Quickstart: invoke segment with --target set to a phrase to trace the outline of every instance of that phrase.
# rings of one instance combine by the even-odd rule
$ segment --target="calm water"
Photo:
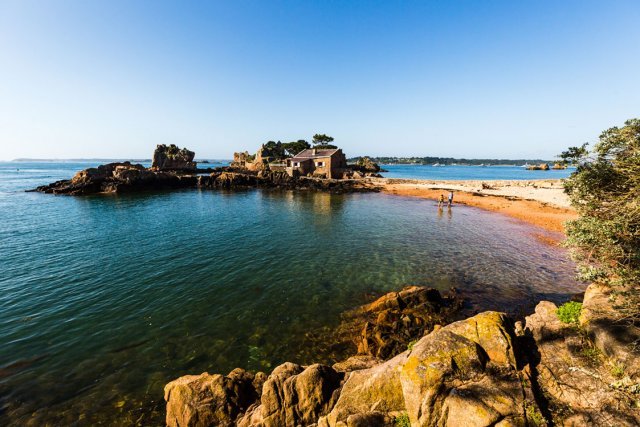
[[[164,420],[163,387],[170,380],[187,373],[226,372],[237,366],[268,371],[282,361],[312,362],[316,344],[305,334],[336,326],[340,313],[377,295],[413,283],[445,289],[456,285],[469,299],[470,310],[493,309],[516,311],[543,297],[558,301],[581,289],[573,279],[573,267],[561,249],[541,244],[532,234],[545,232],[497,214],[462,206],[439,213],[432,201],[373,194],[333,195],[328,194],[254,191],[232,193],[194,190],[121,196],[65,197],[23,192],[28,188],[71,176],[75,171],[92,165],[84,163],[0,163],[0,421],[0,425],[127,424],[160,425]]]
[[[389,171],[382,175],[389,178],[422,179],[447,180],[520,180],[547,179],[559,179],[568,177],[574,168],[562,170],[536,171],[529,171],[524,168],[515,166],[489,166],[485,167],[475,166],[450,166],[436,167],[424,165],[383,165],[382,167]]]

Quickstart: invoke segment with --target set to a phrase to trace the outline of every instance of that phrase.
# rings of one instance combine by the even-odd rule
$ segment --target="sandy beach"
[[[378,180],[377,184],[382,186],[384,192],[397,195],[419,197],[437,200],[442,193],[446,198],[450,190],[454,191],[454,204],[463,204],[501,213],[535,225],[549,231],[564,233],[564,222],[576,217],[576,213],[571,207],[560,180],[533,180],[521,181],[517,180],[501,181],[486,180],[482,181],[445,181],[396,179],[389,178]]]

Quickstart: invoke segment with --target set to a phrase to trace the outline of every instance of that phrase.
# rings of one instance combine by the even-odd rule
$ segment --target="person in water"
[[[453,195],[454,197],[453,191],[450,191],[448,197],[448,206],[451,207],[453,202]]]
[[[443,194],[441,194],[439,200],[438,204],[438,208],[442,208],[443,204],[444,206],[445,199]]]

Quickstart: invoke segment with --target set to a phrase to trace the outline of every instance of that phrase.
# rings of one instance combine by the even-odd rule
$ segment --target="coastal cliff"
[[[553,303],[542,301],[524,322],[515,322],[504,313],[486,312],[442,326],[434,324],[413,331],[420,336],[405,335],[401,353],[389,352],[386,361],[373,355],[360,343],[357,355],[332,366],[317,364],[302,366],[288,362],[276,367],[270,375],[235,369],[227,375],[188,375],[171,382],[164,388],[167,407],[166,422],[168,426],[399,426],[486,426],[601,425],[634,426],[640,423],[640,368],[637,357],[626,344],[639,337],[627,336],[627,342],[620,342],[619,319],[613,318],[607,291],[592,284],[586,292],[581,315],[575,323],[563,323]],[[437,319],[443,323],[455,316],[452,301],[442,306],[432,290],[412,286],[399,293],[391,293],[354,312],[377,313],[378,327],[386,320],[412,323],[407,311],[445,314]],[[370,322],[366,320],[358,340],[371,335]],[[390,336],[377,330],[373,337]]]

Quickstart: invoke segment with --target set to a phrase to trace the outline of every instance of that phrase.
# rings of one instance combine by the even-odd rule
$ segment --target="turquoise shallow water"
[[[89,163],[0,163],[0,425],[131,424],[157,425],[163,422],[162,388],[168,381],[186,373],[227,372],[237,366],[268,371],[282,361],[311,362],[315,343],[307,333],[335,326],[342,311],[366,302],[374,296],[413,283],[445,289],[456,285],[468,299],[469,310],[497,309],[519,312],[541,298],[562,301],[582,287],[573,280],[573,266],[562,249],[542,244],[531,235],[543,231],[500,215],[460,205],[440,213],[432,201],[373,194],[338,195],[271,191],[220,192],[194,190],[119,196],[66,197],[23,192],[27,189],[69,176]]]

